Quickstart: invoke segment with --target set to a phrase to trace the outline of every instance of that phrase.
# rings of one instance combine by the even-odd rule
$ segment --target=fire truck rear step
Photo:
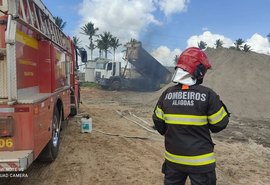
[[[0,159],[0,172],[15,171],[23,171],[28,168],[33,161],[34,157],[33,156],[33,151],[31,150],[24,150],[20,151],[1,151],[0,154],[1,158]]]

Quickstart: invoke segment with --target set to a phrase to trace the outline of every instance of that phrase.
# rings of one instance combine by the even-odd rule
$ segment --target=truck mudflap
[[[33,151],[31,150],[25,150],[21,151],[1,151],[0,154],[0,172],[6,172],[23,171],[27,169],[33,161],[34,160],[33,155]]]

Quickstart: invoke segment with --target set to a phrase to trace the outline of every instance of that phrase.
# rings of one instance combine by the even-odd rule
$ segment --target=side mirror
[[[80,54],[82,63],[87,63],[87,53],[85,49],[80,49],[79,52],[80,50]]]

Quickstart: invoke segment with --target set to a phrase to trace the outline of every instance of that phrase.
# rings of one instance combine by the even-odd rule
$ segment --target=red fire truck
[[[33,161],[38,158],[43,161],[52,162],[57,157],[60,141],[60,131],[66,119],[71,115],[75,115],[78,111],[79,99],[79,86],[77,77],[76,50],[71,38],[65,35],[56,24],[52,15],[41,0],[0,0],[0,171],[22,171],[28,168]]]

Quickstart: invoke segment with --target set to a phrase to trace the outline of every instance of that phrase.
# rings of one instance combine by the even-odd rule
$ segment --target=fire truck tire
[[[55,108],[53,117],[53,121],[51,129],[52,129],[52,137],[48,144],[46,146],[42,151],[38,158],[38,160],[42,161],[43,162],[53,162],[56,158],[58,154],[60,143],[60,137],[59,120],[60,118],[58,109],[56,108]]]
[[[121,86],[121,82],[117,80],[116,80],[112,82],[111,85],[111,89],[114,90],[120,90]]]

